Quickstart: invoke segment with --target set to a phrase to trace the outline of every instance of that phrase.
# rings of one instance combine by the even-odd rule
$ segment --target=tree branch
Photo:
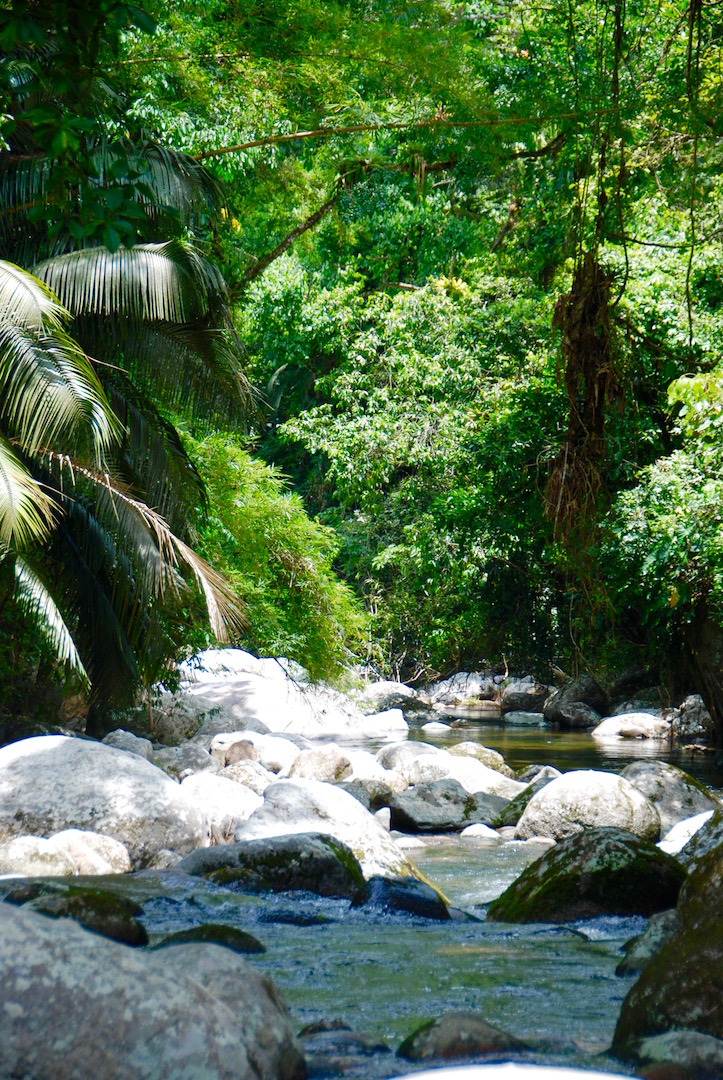
[[[259,277],[268,266],[279,257],[304,233],[315,226],[331,211],[339,196],[341,190],[337,190],[334,195],[309,217],[284,238],[277,247],[256,261],[244,274],[241,284],[244,286]]]

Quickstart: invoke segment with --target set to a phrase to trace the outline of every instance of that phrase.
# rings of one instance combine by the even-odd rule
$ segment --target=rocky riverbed
[[[581,716],[597,739],[667,751],[675,718],[636,707],[606,716],[610,699],[584,681],[561,700],[530,679],[502,684],[468,675],[422,696],[397,684],[376,684],[356,699],[304,683],[304,674],[287,664],[231,651],[206,656],[206,669],[176,697],[165,697],[148,731],[142,713],[126,715],[101,742],[65,735],[37,736],[0,749],[0,884],[4,896],[0,1076],[97,1076],[388,1077],[449,1060],[545,1062],[640,1075],[660,1060],[701,1079],[723,1075],[718,976],[723,822],[718,793],[676,766],[647,755],[617,771],[532,766],[515,770],[468,727],[451,728],[449,712],[495,705],[513,719],[508,729],[558,731],[578,727]],[[623,959],[622,946],[644,931],[649,918],[652,930]]]

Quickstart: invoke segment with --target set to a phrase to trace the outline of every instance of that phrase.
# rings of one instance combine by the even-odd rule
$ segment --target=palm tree
[[[123,4],[35,3],[29,9],[0,13],[4,38],[16,34],[16,43],[0,60],[0,91],[5,90],[4,113],[11,118],[0,166],[0,308],[0,559],[14,565],[17,603],[37,623],[60,657],[91,683],[97,700],[125,699],[138,683],[152,680],[172,642],[187,577],[201,589],[213,633],[221,637],[241,618],[223,581],[192,552],[193,517],[206,500],[203,485],[165,411],[170,409],[205,418],[240,419],[245,405],[245,389],[222,276],[190,239],[219,209],[223,195],[212,176],[187,155],[165,148],[129,125],[121,100],[98,73],[97,60],[108,31],[110,8],[117,28],[120,14],[137,22],[139,9]],[[79,36],[77,21],[96,23]]]

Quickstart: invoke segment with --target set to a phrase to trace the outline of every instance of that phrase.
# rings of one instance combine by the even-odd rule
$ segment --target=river
[[[390,1050],[347,1057],[343,1076],[368,1079],[395,1076],[413,1068],[391,1053],[418,1024],[453,1010],[472,1009],[531,1046],[528,1060],[628,1073],[625,1067],[601,1054],[610,1044],[621,1003],[634,979],[615,976],[623,943],[646,926],[643,918],[604,918],[564,925],[508,926],[484,922],[485,906],[545,850],[530,842],[487,843],[450,836],[406,841],[408,854],[455,905],[475,917],[469,921],[435,922],[303,895],[244,896],[174,872],[144,872],[105,882],[143,902],[145,923],[153,941],[164,933],[205,922],[230,923],[256,935],[268,949],[248,960],[273,978],[287,999],[297,1028],[323,1021],[343,1021],[357,1034]],[[558,733],[546,728],[508,728],[485,717],[428,740],[440,745],[473,738],[500,751],[514,768],[537,761],[563,768],[595,768],[617,771],[638,757],[670,757],[713,787],[723,787],[723,777],[708,754],[670,753],[667,744],[638,742],[598,743],[584,732]],[[342,1075],[325,1069],[320,1058],[315,1076]]]

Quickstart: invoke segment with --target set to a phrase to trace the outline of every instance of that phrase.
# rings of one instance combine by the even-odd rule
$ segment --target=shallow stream
[[[106,883],[143,902],[145,924],[152,937],[207,922],[231,923],[257,936],[268,952],[250,956],[248,961],[271,976],[282,990],[298,1028],[321,1021],[342,1020],[357,1034],[395,1049],[421,1022],[453,1010],[472,1009],[532,1047],[529,1060],[628,1073],[625,1067],[602,1054],[610,1044],[622,1000],[635,979],[615,977],[623,943],[644,929],[645,919],[606,918],[565,925],[508,926],[484,922],[485,905],[504,890],[543,849],[531,843],[486,843],[449,836],[406,842],[408,854],[456,906],[476,917],[469,921],[436,922],[301,894],[249,897],[173,872],[143,872]],[[471,738],[500,750],[513,767],[544,760],[561,768],[600,768],[617,771],[639,756],[669,757],[664,746],[644,742],[600,744],[584,733],[551,733],[549,729],[508,729],[485,720],[430,740],[440,745]],[[346,1076],[371,1079],[395,1076],[414,1068],[391,1053],[377,1052],[348,1061]],[[723,779],[707,754],[678,761],[712,786],[721,787]],[[340,1075],[322,1070],[314,1076]]]

